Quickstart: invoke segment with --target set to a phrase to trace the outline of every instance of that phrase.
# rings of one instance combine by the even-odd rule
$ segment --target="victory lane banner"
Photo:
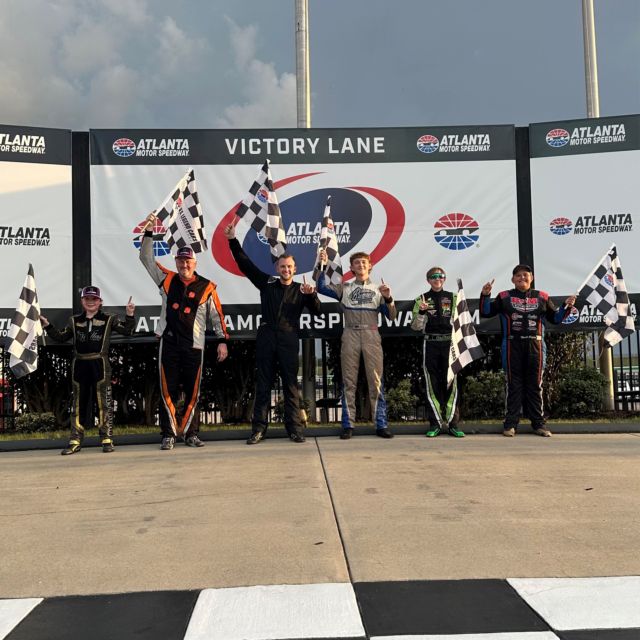
[[[101,287],[107,307],[119,307],[133,294],[140,315],[139,330],[151,330],[159,309],[160,295],[137,258],[143,220],[172,185],[192,166],[197,179],[209,250],[198,255],[197,271],[216,283],[232,336],[253,336],[257,327],[259,293],[237,268],[221,230],[235,218],[235,212],[265,160],[269,160],[286,233],[287,251],[295,255],[298,281],[311,281],[327,197],[331,197],[332,215],[346,279],[351,277],[348,256],[358,250],[372,254],[372,281],[389,283],[395,300],[408,306],[426,289],[425,272],[434,264],[446,269],[451,287],[459,276],[464,279],[470,300],[477,297],[483,284],[493,277],[500,288],[508,288],[512,266],[519,261],[518,246],[514,130],[512,126],[424,127],[380,129],[195,130],[93,130],[91,134],[92,283]],[[275,273],[266,241],[240,219],[235,233],[254,264],[267,273]],[[326,304],[326,319],[316,319],[303,328],[308,335],[323,336],[339,331],[332,320],[331,306]],[[157,229],[153,247],[159,263],[175,270],[175,261]],[[412,334],[406,321],[383,330],[391,335]]]
[[[72,195],[71,132],[67,130],[0,125],[0,248],[2,264],[3,286],[0,292],[0,340],[5,341],[26,271],[31,262],[37,276],[39,296],[43,312],[55,322],[61,321],[72,312]]]
[[[625,275],[625,281],[633,303],[640,291],[640,183],[640,115],[532,124],[530,130],[532,221],[536,284],[556,295],[574,294],[584,277],[612,243],[616,244]],[[587,307],[582,309],[576,321],[580,329],[595,325],[602,326],[597,313]]]

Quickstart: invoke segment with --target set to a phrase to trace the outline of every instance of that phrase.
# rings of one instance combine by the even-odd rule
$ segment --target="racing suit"
[[[546,348],[544,338],[545,320],[555,324],[560,324],[570,311],[564,304],[558,308],[549,297],[548,293],[533,289],[523,292],[516,289],[501,291],[492,302],[489,295],[480,295],[480,317],[489,318],[499,314],[502,328],[502,362],[506,377],[506,410],[504,429],[517,428],[521,412],[524,406],[526,415],[530,418],[533,429],[542,428],[545,424],[542,387],[542,381],[545,364]]]
[[[381,312],[392,321],[398,313],[392,298],[385,300],[379,290],[378,285],[374,284],[368,279],[364,282],[354,281],[337,285],[328,282],[325,273],[321,272],[317,280],[318,292],[339,301],[343,311],[344,328],[341,341],[341,364],[343,383],[342,406],[342,429],[352,429],[356,414],[355,398],[361,354],[364,360],[372,417],[377,430],[388,428],[386,402],[384,394],[383,377],[383,354],[380,335],[378,329],[378,313]]]
[[[74,348],[72,364],[72,387],[71,430],[70,445],[82,445],[85,429],[93,427],[95,421],[94,408],[97,404],[97,413],[99,434],[102,444],[112,444],[113,422],[113,413],[111,387],[111,371],[108,354],[112,331],[129,337],[133,333],[135,321],[133,316],[126,316],[123,323],[118,317],[99,310],[92,318],[87,318],[84,312],[70,318],[66,327],[61,332],[51,324],[44,328],[48,336],[57,342],[65,342],[72,338]]]
[[[299,322],[302,311],[305,307],[314,315],[320,312],[320,303],[316,293],[310,294],[302,294],[299,283],[282,285],[280,278],[268,275],[257,268],[243,250],[238,239],[229,239],[230,249],[239,268],[260,292],[261,308],[261,323],[258,329],[256,339],[256,385],[254,409],[252,420],[252,432],[266,434],[268,426],[268,413],[271,402],[271,391],[277,372],[280,373],[284,397],[284,426],[289,435],[303,435],[303,423],[300,413],[299,393],[297,379],[299,343]]]
[[[444,428],[456,428],[459,419],[457,375],[449,389],[447,382],[451,341],[451,316],[456,303],[456,296],[451,292],[443,290],[437,292],[430,290],[415,300],[411,328],[424,334],[423,349],[423,369],[426,386],[427,414],[430,426]],[[420,307],[423,300],[428,304],[427,310],[421,311]]]
[[[160,319],[155,333],[160,339],[159,368],[161,396],[163,403],[160,413],[160,425],[163,437],[184,437],[197,435],[199,428],[199,412],[198,405],[207,325],[211,326],[218,342],[226,340],[228,336],[221,306],[214,283],[196,273],[190,281],[185,282],[174,272],[167,269],[154,260],[152,231],[146,230],[140,248],[140,260],[159,289],[162,301]],[[182,411],[177,408],[183,392],[184,403]]]

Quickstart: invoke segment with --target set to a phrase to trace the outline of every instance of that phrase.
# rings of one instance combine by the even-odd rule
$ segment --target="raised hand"
[[[231,223],[224,227],[223,232],[224,236],[229,240],[234,239],[235,237],[235,227],[233,223]]]
[[[315,286],[311,285],[306,282],[306,278],[303,274],[303,283],[300,287],[300,289],[301,293],[306,294],[313,294],[315,291]]]
[[[391,292],[390,287],[386,284],[382,278],[381,279],[381,286],[379,287],[379,291],[384,298],[387,299],[391,297]]]
[[[481,291],[482,295],[483,295],[487,296],[491,294],[493,283],[494,285],[495,278],[488,282],[483,286]]]
[[[132,297],[131,295],[126,306],[126,315],[129,316],[133,316],[135,311],[135,305],[133,302]]]

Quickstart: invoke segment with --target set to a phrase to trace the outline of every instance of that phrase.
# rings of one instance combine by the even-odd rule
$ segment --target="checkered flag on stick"
[[[191,247],[195,253],[199,253],[207,249],[206,235],[204,228],[204,220],[200,203],[193,169],[189,169],[155,212],[158,219],[167,230],[164,237],[171,251],[175,247],[176,251],[183,247]]]
[[[328,196],[323,216],[318,249],[325,249],[327,254],[328,261],[324,267],[327,280],[330,284],[342,285],[343,275],[338,243],[333,221],[331,215],[331,196]],[[316,265],[313,272],[313,279],[317,281],[323,265],[319,264],[316,259]]]
[[[286,251],[286,237],[279,205],[274,189],[268,160],[266,160],[257,179],[252,184],[247,195],[236,211],[236,215],[240,218],[245,218],[246,222],[259,234],[265,237],[269,243],[273,263]]]
[[[10,354],[10,368],[17,379],[37,370],[38,361],[37,338],[43,334],[43,330],[40,319],[40,310],[32,265],[30,264],[26,278],[18,300],[16,310],[12,319],[8,335],[8,350]]]
[[[465,367],[472,362],[484,357],[484,352],[478,341],[472,317],[469,311],[461,279],[457,279],[458,291],[456,299],[456,304],[451,321],[452,325],[451,344],[447,377],[447,383],[450,387],[456,375]]]
[[[635,325],[630,306],[629,297],[623,277],[619,258],[615,244],[613,244],[581,286],[579,290],[578,296],[586,300],[603,315],[607,327],[604,333],[604,339],[609,345],[613,346],[635,332]]]

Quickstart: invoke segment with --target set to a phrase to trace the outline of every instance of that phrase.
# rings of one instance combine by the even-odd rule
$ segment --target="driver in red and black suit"
[[[569,296],[561,307],[557,308],[546,292],[531,288],[534,276],[531,266],[520,264],[513,269],[512,278],[515,289],[503,291],[492,301],[490,296],[493,280],[483,286],[480,298],[480,317],[487,318],[500,314],[502,333],[502,359],[506,377],[506,411],[503,434],[508,437],[515,436],[523,403],[526,408],[534,433],[544,437],[553,435],[545,426],[542,387],[542,380],[545,364],[546,348],[544,340],[545,320],[558,325],[566,318],[575,302],[575,296]]]

